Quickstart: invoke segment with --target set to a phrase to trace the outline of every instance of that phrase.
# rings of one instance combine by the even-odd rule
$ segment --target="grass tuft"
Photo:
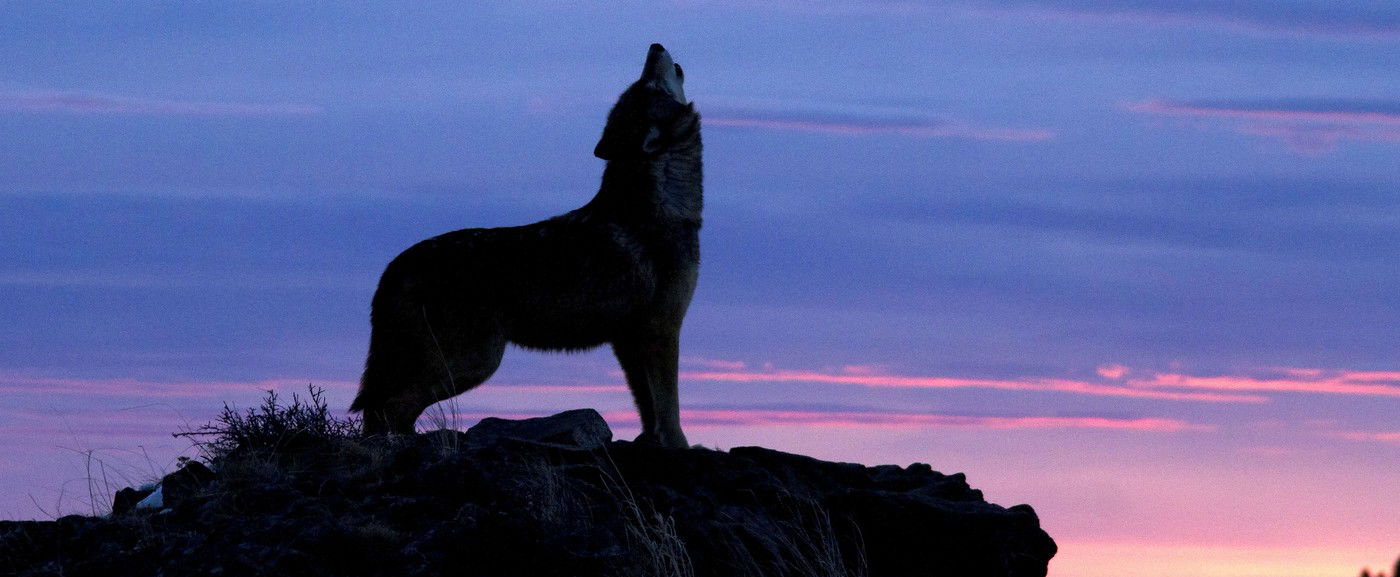
[[[261,405],[241,412],[225,403],[222,411],[214,422],[205,424],[194,430],[175,433],[175,437],[185,437],[193,439],[204,460],[212,463],[224,460],[239,452],[277,452],[308,440],[323,440],[337,438],[356,438],[360,436],[360,419],[355,417],[339,417],[331,413],[324,398],[324,389],[308,384],[308,395],[305,399],[293,392],[290,404],[282,405],[276,392],[269,390]]]

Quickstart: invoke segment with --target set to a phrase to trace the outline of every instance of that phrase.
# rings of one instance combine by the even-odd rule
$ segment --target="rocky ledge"
[[[1056,548],[1029,505],[1004,508],[987,502],[960,474],[944,475],[924,464],[868,466],[823,461],[758,447],[677,450],[616,441],[598,412],[585,409],[524,421],[488,419],[464,433],[446,430],[408,437],[380,438],[313,434],[284,436],[273,450],[229,450],[206,466],[194,461],[164,479],[158,490],[123,490],[108,517],[67,516],[54,521],[0,522],[0,575],[96,575],[593,576],[1044,576]]]

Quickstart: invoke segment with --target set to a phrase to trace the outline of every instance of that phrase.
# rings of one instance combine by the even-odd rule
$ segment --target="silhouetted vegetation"
[[[1363,568],[1360,574],[1360,577],[1400,577],[1400,557],[1397,557],[1391,573],[1388,575],[1382,571],[1374,574],[1370,573],[1369,568]]]
[[[304,400],[294,392],[290,404],[282,406],[275,391],[269,390],[261,405],[241,412],[226,403],[215,422],[206,424],[195,430],[175,433],[176,437],[187,437],[194,440],[205,460],[211,463],[223,460],[241,451],[276,452],[303,441],[359,438],[360,420],[354,417],[344,418],[333,415],[324,399],[324,389],[308,384],[308,397]]]
[[[248,575],[363,576],[494,575],[646,577],[855,577],[893,575],[1043,577],[1055,546],[1028,505],[1005,508],[988,503],[958,475],[942,475],[926,465],[862,467],[750,447],[722,451],[668,448],[616,440],[596,410],[578,410],[521,422],[488,418],[467,432],[440,430],[418,435],[362,437],[355,422],[330,413],[319,389],[311,388],[307,398],[295,394],[288,405],[271,392],[259,407],[241,411],[226,406],[214,423],[180,434],[195,440],[204,453],[152,487],[119,491],[111,516],[70,516],[47,522],[0,522],[0,575]]]

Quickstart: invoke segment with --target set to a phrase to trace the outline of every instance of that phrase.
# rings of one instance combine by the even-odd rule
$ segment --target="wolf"
[[[611,110],[593,154],[606,161],[598,193],[580,209],[524,226],[457,230],[416,243],[392,260],[382,275],[371,304],[371,335],[363,376],[350,410],[362,412],[365,434],[412,433],[419,414],[431,405],[479,386],[497,370],[508,343],[538,351],[581,351],[609,343],[622,369],[643,425],[638,441],[673,447],[688,447],[680,425],[677,379],[680,330],[699,277],[702,200],[702,150],[699,115],[683,93],[684,72],[661,44],[651,44],[641,76],[622,93]]]

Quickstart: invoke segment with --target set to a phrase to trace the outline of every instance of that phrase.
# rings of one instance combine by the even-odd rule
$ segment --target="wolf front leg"
[[[642,434],[636,439],[640,442],[650,442],[670,447],[685,448],[689,446],[680,426],[678,388],[679,331],[675,330],[618,340],[612,344],[634,398],[642,423]]]

